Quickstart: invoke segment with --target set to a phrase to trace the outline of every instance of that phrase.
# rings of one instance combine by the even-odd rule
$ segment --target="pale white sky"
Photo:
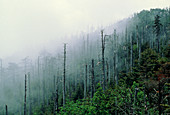
[[[127,17],[131,15],[144,9],[157,8],[162,8],[169,7],[170,3],[170,0],[0,0],[0,58],[5,58],[13,55],[20,52],[21,54],[26,55],[29,51],[28,56],[33,51],[40,48],[47,47],[46,44],[49,44],[54,41],[61,44],[64,42],[61,36],[69,35],[76,32],[86,30],[91,26],[107,25],[119,20]]]

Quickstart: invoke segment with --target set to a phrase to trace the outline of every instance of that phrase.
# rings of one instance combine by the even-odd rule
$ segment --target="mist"
[[[73,35],[83,32],[90,32],[92,28],[96,28],[109,25],[114,23],[119,20],[123,19],[131,15],[135,12],[138,12],[144,9],[159,7],[161,8],[166,6],[169,2],[168,0],[144,0],[146,1],[137,0],[133,1],[133,0],[120,1],[110,0],[92,0],[94,1],[86,0],[61,0],[63,1],[55,0],[31,0],[27,1],[19,0],[0,0],[0,26],[1,24],[0,33],[0,48],[1,58],[6,59],[4,58],[17,57],[24,57],[30,55],[35,55],[42,49],[57,49],[56,45],[57,46],[65,42],[68,42],[67,37]]]
[[[0,0],[0,109],[0,113],[4,113],[4,109],[5,105],[9,105],[9,114],[23,114],[24,96],[24,80],[28,82],[28,102],[37,107],[41,105],[49,105],[50,99],[55,91],[56,79],[58,84],[59,89],[58,91],[61,97],[62,91],[62,87],[63,65],[64,67],[63,60],[66,49],[67,53],[66,58],[66,71],[67,81],[66,90],[70,88],[70,83],[76,86],[83,84],[84,68],[86,64],[89,69],[88,75],[90,76],[91,61],[94,59],[95,70],[100,73],[94,72],[97,77],[96,81],[99,81],[101,66],[101,30],[103,30],[104,36],[109,36],[106,40],[112,38],[111,42],[106,43],[106,49],[105,55],[108,62],[113,62],[113,50],[113,44],[117,43],[117,47],[125,44],[125,32],[128,27],[129,36],[131,31],[136,29],[130,20],[134,17],[134,13],[138,13],[143,10],[148,10],[154,8],[167,8],[170,3],[168,0],[116,0],[27,0]],[[120,64],[116,65],[118,69],[117,71],[123,67],[124,61],[121,60]],[[65,43],[67,46],[65,51],[63,47]],[[30,105],[26,105],[27,109],[31,106]],[[143,20],[137,19],[140,23]],[[113,65],[109,67],[113,70]],[[117,40],[115,43],[113,38]],[[119,51],[123,51],[120,47]],[[23,76],[27,76],[26,80]],[[148,36],[151,38],[152,34]]]

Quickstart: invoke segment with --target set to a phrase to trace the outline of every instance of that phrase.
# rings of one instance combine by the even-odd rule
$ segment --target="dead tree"
[[[87,92],[87,65],[86,63],[85,70],[85,76],[84,85],[85,83],[84,90],[84,98],[86,98]]]
[[[56,86],[56,76],[54,74],[53,79],[54,77],[53,82],[53,89],[54,87],[53,91],[55,92]]]
[[[139,44],[139,40],[138,29],[138,25],[136,25],[136,39],[137,43],[136,41],[137,47],[137,52],[138,50]]]
[[[131,42],[131,57],[130,61],[131,67],[131,71],[132,73],[133,61],[133,39],[131,34],[130,38]]]
[[[27,77],[25,73],[25,91],[24,104],[24,115],[26,115],[26,97],[27,85]]]
[[[66,44],[64,44],[64,64],[63,77],[63,106],[65,106],[65,99],[66,101],[65,96],[65,75],[66,71],[65,73],[66,60]]]
[[[32,115],[32,111],[31,98],[31,94],[30,81],[30,73],[28,73],[28,82],[29,94],[29,115]]]
[[[114,75],[113,82],[114,84],[116,80],[117,82],[116,74],[117,76],[117,39],[116,30],[114,30],[114,42],[115,40],[114,45],[114,52],[113,63],[114,61],[113,65]]]
[[[57,76],[57,81],[55,76],[54,74],[54,109],[53,114],[56,115],[56,111],[58,111],[58,78]]]
[[[93,98],[94,92],[94,59],[92,59],[92,67],[91,72],[92,74],[91,79],[91,98]]]
[[[114,54],[113,61],[114,62],[113,66],[114,70],[113,68],[114,71],[114,75],[113,82],[114,84],[116,80],[116,54],[114,50]]]
[[[105,90],[105,62],[104,57],[105,43],[105,37],[103,37],[103,30],[101,30],[101,34],[102,48],[102,67],[103,81],[103,90]]]
[[[89,63],[88,67],[89,65],[88,70],[88,82],[89,80],[88,90],[90,91],[91,86],[90,82],[91,84],[91,79],[90,81],[91,77],[91,65]]]
[[[55,109],[58,113],[58,84],[59,86],[58,82],[59,84],[58,79],[59,75],[57,78],[56,85],[56,96],[55,105]]]
[[[38,82],[39,80],[38,87],[38,93],[37,91],[38,95],[37,94],[38,97],[38,105],[40,105],[40,57],[38,55]]]
[[[6,108],[6,115],[8,115],[8,109],[7,104],[5,108]]]
[[[45,99],[46,95],[45,97],[46,93],[45,89],[46,85],[45,87],[46,83],[45,85],[45,70],[43,70],[43,81],[42,82],[43,86],[42,90],[43,98],[43,105],[45,105]]]
[[[137,38],[137,47],[139,55],[139,61],[140,63],[141,53],[141,39],[139,39],[138,30],[138,26],[136,26]]]
[[[106,81],[106,85],[108,85],[109,77],[109,65],[107,60],[106,63],[107,68],[106,66],[107,70],[106,74],[107,76]]]

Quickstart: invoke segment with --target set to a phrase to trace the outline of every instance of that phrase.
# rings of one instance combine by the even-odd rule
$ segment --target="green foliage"
[[[82,99],[83,97],[83,90],[80,84],[79,83],[76,90],[73,94],[72,97],[74,101],[79,100],[77,99]]]
[[[162,43],[162,48],[160,54],[159,54],[154,50],[155,46],[155,37],[153,33],[153,29],[155,29],[156,36],[160,35],[161,39],[163,35],[161,28],[161,24],[167,23],[164,16],[162,12],[167,13],[167,11],[159,9],[152,9],[149,11],[143,10],[143,11],[135,15],[129,22],[127,26],[130,33],[125,34],[129,34],[133,33],[133,59],[134,65],[131,72],[127,70],[129,70],[130,54],[130,49],[131,49],[129,41],[130,35],[127,35],[125,39],[126,42],[115,47],[114,40],[111,39],[110,42],[106,46],[107,52],[105,56],[108,57],[108,62],[112,64],[110,64],[110,72],[111,76],[110,87],[109,84],[107,88],[104,92],[100,84],[96,85],[97,88],[93,98],[89,98],[83,99],[83,85],[80,80],[75,90],[72,94],[70,99],[67,100],[65,107],[62,107],[62,96],[59,97],[60,105],[58,114],[84,115],[90,115],[97,114],[101,115],[123,114],[136,114],[140,115],[147,114],[158,114],[158,99],[160,95],[158,91],[158,87],[159,79],[163,79],[161,83],[161,87],[163,87],[162,94],[162,102],[167,104],[161,104],[162,110],[168,113],[169,111],[169,107],[168,102],[166,97],[169,93],[168,92],[168,87],[164,84],[168,81],[165,81],[165,77],[169,76],[169,70],[170,52],[170,48],[168,44],[164,45]],[[116,51],[119,59],[117,66],[117,72],[119,79],[119,85],[114,85],[113,77],[113,66],[114,48],[117,47]],[[45,107],[35,108],[35,115],[44,114],[52,114],[52,106]],[[101,67],[100,58],[95,68],[95,81],[98,82],[102,73],[101,70],[100,72]],[[139,60],[139,44],[137,44],[136,31],[136,25],[138,25],[138,38],[144,43],[141,43],[141,57]],[[84,62],[82,61],[78,68],[83,69],[82,66]],[[124,66],[125,62],[125,56],[126,58],[126,66]],[[165,37],[164,42],[168,42]],[[121,47],[124,46],[124,49]],[[120,71],[122,72],[120,75]]]
[[[156,36],[159,36],[160,34],[162,24],[160,22],[160,17],[161,16],[157,15],[155,17],[154,27],[154,31],[156,34]]]
[[[163,50],[165,56],[169,61],[170,59],[170,44],[168,44]]]
[[[68,102],[65,107],[60,107],[60,111],[59,114],[71,114],[75,115],[80,114],[78,115],[90,114],[88,115],[95,114],[106,114],[108,113],[107,108],[107,104],[106,97],[102,89],[102,87],[99,87],[96,92],[93,98],[92,99],[80,100],[75,101],[77,102],[72,101]]]
[[[109,106],[107,103],[107,98],[105,94],[102,89],[102,87],[99,87],[96,92],[92,100],[92,104],[95,108],[96,113],[99,114],[106,114],[108,113],[107,109],[108,111],[107,107]],[[98,85],[100,85],[99,83]]]
[[[141,57],[140,66],[141,64],[140,69],[143,71],[140,71],[144,74],[142,75],[148,78],[153,77],[154,77],[154,74],[153,73],[158,70],[158,69],[160,66],[160,64],[158,62],[158,56],[159,58],[158,54],[153,50],[151,49],[146,49],[141,55]]]
[[[136,114],[143,114],[144,112],[144,96],[143,87],[140,87],[139,83],[133,82],[133,84],[130,88],[126,88],[126,86],[125,85],[121,86],[116,86],[114,89],[110,88],[105,91],[107,92],[103,92],[102,87],[99,87],[96,92],[93,98],[91,99],[83,100],[79,100],[74,103],[74,101],[71,101],[67,103],[65,107],[60,107],[60,111],[59,114],[71,114],[75,115],[77,114],[81,115],[88,114],[88,115],[95,114],[105,115],[108,114],[114,114],[115,110],[116,111],[119,113],[125,114],[130,114],[131,112],[130,110],[134,108],[136,109],[134,110]],[[135,88],[137,90],[135,91]],[[149,110],[152,111],[154,110]]]

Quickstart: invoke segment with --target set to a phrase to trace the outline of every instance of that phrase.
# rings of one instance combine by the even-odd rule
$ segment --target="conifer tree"
[[[155,16],[154,25],[154,31],[156,35],[157,47],[157,51],[159,54],[160,50],[160,38],[161,28],[162,24],[160,22],[160,16],[158,15]]]

